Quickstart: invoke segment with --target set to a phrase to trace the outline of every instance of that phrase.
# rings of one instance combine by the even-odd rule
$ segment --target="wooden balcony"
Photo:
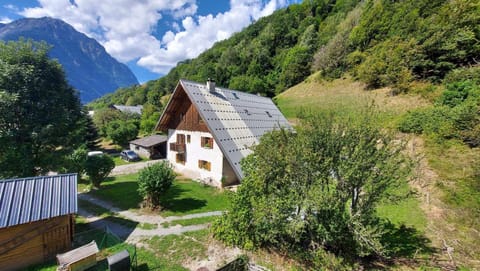
[[[181,153],[185,153],[186,149],[186,144],[182,143],[170,143],[170,150],[176,152]]]

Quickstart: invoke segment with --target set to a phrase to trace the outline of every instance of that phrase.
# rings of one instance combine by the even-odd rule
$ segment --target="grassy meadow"
[[[367,106],[372,105],[376,108],[383,123],[394,123],[403,113],[415,108],[429,106],[431,103],[425,98],[415,95],[407,95],[391,96],[389,87],[375,90],[365,90],[365,85],[359,81],[354,81],[349,77],[328,81],[318,79],[318,75],[314,74],[305,81],[276,96],[274,100],[284,115],[289,119],[295,120],[304,111],[321,112],[319,113],[335,112],[339,114],[352,115],[361,114]]]

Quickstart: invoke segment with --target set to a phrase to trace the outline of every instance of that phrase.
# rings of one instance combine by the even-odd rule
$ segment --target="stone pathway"
[[[163,223],[181,219],[188,219],[211,216],[218,216],[223,213],[220,211],[209,212],[179,216],[163,217],[159,215],[150,215],[140,214],[127,210],[121,210],[110,203],[84,193],[78,194],[78,199],[84,200],[107,209],[114,213],[118,217],[127,219],[139,223],[157,224],[157,228],[149,230],[137,227],[134,229],[94,215],[85,210],[79,208],[79,215],[84,216],[92,227],[104,229],[107,225],[112,232],[128,242],[137,241],[143,237],[158,235],[182,234],[182,233],[190,231],[195,231],[207,228],[208,224],[185,226],[177,225],[165,228],[161,224]]]

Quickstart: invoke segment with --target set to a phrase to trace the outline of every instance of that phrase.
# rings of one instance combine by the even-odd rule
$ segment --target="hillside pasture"
[[[416,95],[403,94],[392,97],[390,88],[384,88],[372,90],[365,90],[365,84],[354,80],[349,77],[328,81],[318,79],[318,74],[314,74],[305,81],[291,88],[275,97],[274,100],[284,115],[289,119],[295,120],[300,115],[302,111],[325,112],[335,112],[341,114],[351,114],[349,115],[361,114],[366,107],[373,104],[381,114],[378,115],[382,117],[381,121],[388,123],[392,123],[402,114],[410,110],[431,105],[427,99]]]

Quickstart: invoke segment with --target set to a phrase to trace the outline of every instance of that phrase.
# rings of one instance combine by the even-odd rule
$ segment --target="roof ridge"
[[[262,98],[271,100],[271,98],[266,96],[262,96],[260,95],[247,92],[223,87],[215,86],[215,89],[219,89],[223,91],[226,91],[233,92],[254,97]],[[182,84],[182,82],[191,83],[200,86],[206,90],[207,89],[206,84],[202,84],[202,83],[186,79],[181,79],[179,80]]]

